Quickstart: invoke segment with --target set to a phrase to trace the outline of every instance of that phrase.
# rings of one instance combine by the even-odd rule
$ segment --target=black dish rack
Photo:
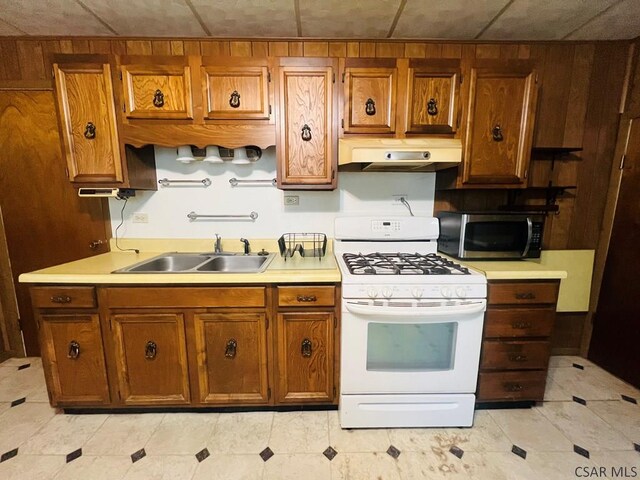
[[[301,257],[316,257],[320,259],[326,254],[327,239],[326,235],[321,233],[284,233],[278,240],[278,244],[281,255],[286,261],[287,257],[292,257],[298,251]]]

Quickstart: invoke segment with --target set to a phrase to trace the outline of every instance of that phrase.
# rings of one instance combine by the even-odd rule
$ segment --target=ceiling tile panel
[[[473,39],[499,12],[508,2],[508,0],[427,0],[408,0],[405,8],[399,20],[393,36],[395,38],[452,39]]]
[[[297,37],[297,31],[294,6],[294,0],[229,0],[213,2],[209,0],[192,0],[193,5],[213,37]]]
[[[302,36],[307,37],[340,38],[385,38],[388,33],[401,2],[400,0],[299,0]]]
[[[546,40],[561,39],[607,8],[618,0],[599,0],[595,1],[575,0],[515,0],[491,26],[482,34],[481,39],[496,40]]]
[[[23,35],[23,32],[20,31],[4,21],[0,19],[0,36],[19,35]]]
[[[93,16],[73,0],[0,0],[0,18],[21,30],[31,35],[112,35],[112,33]]]
[[[625,0],[609,9],[601,15],[597,17],[569,36],[568,39],[573,40],[601,40],[624,39],[631,39],[640,36],[640,1],[636,0]]]
[[[202,36],[206,34],[184,0],[81,0],[88,8],[109,25],[121,36]]]

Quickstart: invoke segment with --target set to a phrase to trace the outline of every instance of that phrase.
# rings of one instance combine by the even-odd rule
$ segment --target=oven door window
[[[528,233],[528,225],[526,221],[514,221],[510,222],[496,221],[487,221],[485,222],[471,222],[466,225],[464,244],[464,249],[467,251],[486,252],[501,251],[507,252],[516,251],[520,252],[524,250],[527,243]]]
[[[457,331],[457,322],[435,323],[411,323],[407,324],[389,323],[373,323],[368,324],[367,349],[367,371],[403,371],[407,372],[444,371],[453,369]]]

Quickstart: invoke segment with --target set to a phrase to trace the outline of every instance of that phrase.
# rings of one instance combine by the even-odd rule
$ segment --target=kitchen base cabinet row
[[[488,304],[485,319],[478,385],[476,396],[478,402],[503,402],[542,401],[544,397],[545,385],[551,348],[551,339],[555,318],[560,280],[510,281],[489,281],[488,283]]]
[[[335,404],[338,398],[339,334],[339,287],[333,284],[296,286],[188,287],[105,287],[83,286],[32,286],[31,292],[39,327],[44,369],[51,405],[58,407],[170,407]]]

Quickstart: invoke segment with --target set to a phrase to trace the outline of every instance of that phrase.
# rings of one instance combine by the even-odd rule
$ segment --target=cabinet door
[[[219,314],[194,314],[195,338],[195,350],[197,359],[199,394],[199,401],[203,403],[219,404],[238,403],[268,403],[268,390],[266,332],[266,315],[261,313],[221,313]]]
[[[184,317],[178,313],[128,313],[112,315],[110,319],[114,336],[119,389],[123,403],[129,405],[152,404],[186,404],[190,402],[188,375],[185,340]]]
[[[471,72],[469,110],[464,153],[464,167],[463,182],[467,184],[509,184],[524,185],[530,158],[535,112],[537,88],[535,80],[536,74],[529,68],[521,68],[473,68]]]
[[[397,68],[354,68],[346,67],[345,72],[345,110],[344,133],[381,134],[395,133],[396,101],[396,88]]]
[[[279,104],[280,120],[277,151],[278,159],[278,184],[279,188],[310,189],[335,189],[336,147],[336,140],[334,126],[334,111],[333,66],[312,66],[285,66],[280,68],[279,77]]]
[[[70,181],[79,183],[123,182],[122,162],[118,138],[110,65],[106,64],[73,64],[53,64],[55,80],[56,94],[66,160]]]
[[[203,96],[205,100],[205,118],[209,119],[232,120],[269,120],[270,116],[268,77],[269,73],[266,65],[247,66],[216,66],[204,65],[202,68]]]
[[[97,314],[44,314],[39,317],[43,364],[50,394],[52,405],[105,405],[110,403],[110,399],[99,319]]]
[[[181,65],[157,65],[133,64],[121,66],[124,89],[125,109],[126,117],[132,119],[193,119],[190,67]]]
[[[443,60],[439,64],[436,60],[430,64],[426,64],[420,61],[411,61],[408,73],[408,83],[406,133],[455,133],[458,126],[458,107],[460,76],[459,65],[457,61],[451,62]]]
[[[285,403],[324,402],[331,402],[334,397],[334,373],[333,369],[334,347],[334,314],[330,312],[307,313],[294,312],[278,314],[277,335],[278,339],[277,358],[278,384],[277,401]]]

